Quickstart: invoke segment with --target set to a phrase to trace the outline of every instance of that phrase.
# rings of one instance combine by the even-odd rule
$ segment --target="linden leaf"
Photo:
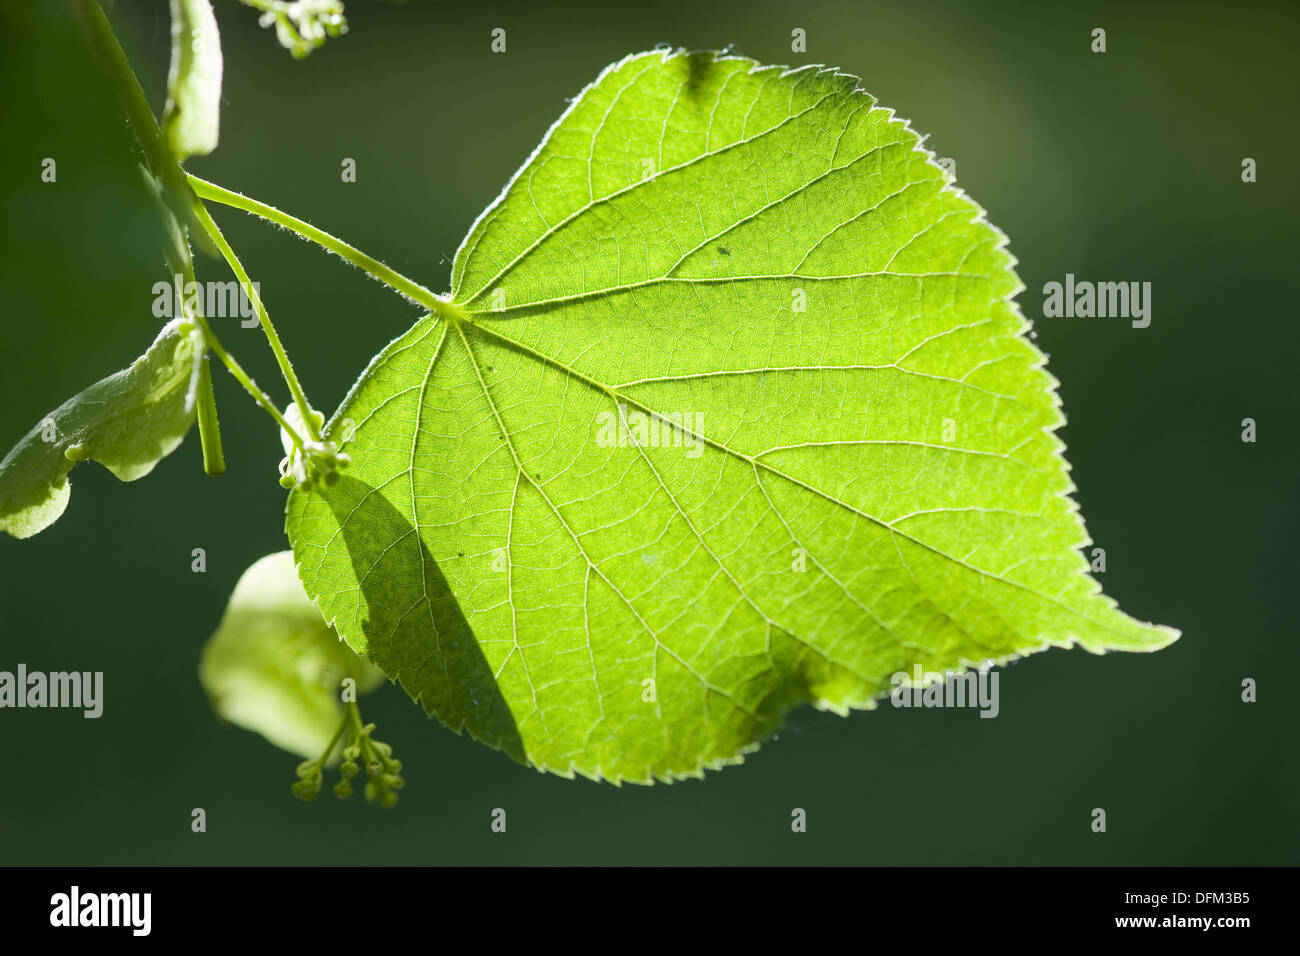
[[[873,707],[896,673],[959,671],[1057,646],[1149,651],[1174,641],[1178,632],[1132,620],[1100,594],[1079,551],[1087,541],[1055,430],[1063,422],[1053,380],[1011,299],[1021,288],[1003,237],[922,148],[918,135],[840,72],[812,67],[788,70],[712,53],[648,52],[613,65],[579,96],[461,245],[452,268],[452,309],[423,319],[374,358],[326,429],[354,459],[340,485],[290,495],[287,528],[305,587],[339,631],[444,723],[547,771],[621,781],[670,780],[740,760],[800,702],[837,712]]]
[[[122,481],[131,481],[147,475],[159,461],[179,445],[195,419],[195,404],[205,346],[200,328],[184,319],[176,319],[165,325],[149,349],[129,367],[106,378],[68,400],[36,425],[0,462],[0,529],[20,539],[35,535],[60,517],[67,506],[70,490],[67,474],[78,461],[90,459],[100,462]]]
[[[218,144],[223,61],[218,28],[209,0],[171,0],[172,50],[168,82],[168,98],[163,115],[162,132],[174,155],[181,161],[192,155],[204,155],[212,152]]]
[[[358,695],[383,684],[384,673],[357,656],[324,621],[319,610],[306,596],[295,572],[291,552],[285,551],[263,557],[249,567],[239,579],[219,627],[203,648],[199,678],[217,713],[227,721],[258,733],[278,747],[305,757],[319,757],[338,730],[342,715],[341,691],[343,679],[354,679]]]

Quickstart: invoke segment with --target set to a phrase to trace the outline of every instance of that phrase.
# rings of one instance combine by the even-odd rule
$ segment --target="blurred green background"
[[[445,289],[457,243],[567,104],[609,62],[658,43],[734,50],[766,62],[836,64],[920,130],[1003,231],[1020,261],[1025,314],[1040,316],[1043,282],[1076,277],[1153,282],[1153,325],[1136,331],[1120,320],[1043,320],[1036,327],[1070,416],[1063,436],[1091,536],[1109,555],[1102,585],[1131,615],[1183,628],[1177,645],[1150,656],[1046,652],[1004,670],[1001,715],[884,709],[843,719],[805,709],[743,766],[671,786],[618,788],[539,775],[430,721],[394,687],[369,697],[365,712],[406,765],[407,789],[394,812],[328,797],[308,807],[289,795],[296,758],[214,718],[196,680],[198,655],[240,573],[259,556],[284,547],[277,431],[224,371],[215,372],[229,472],[218,480],[203,476],[196,434],[146,480],[122,485],[97,465],[77,468],[70,508],[55,526],[25,543],[0,537],[0,668],[104,670],[107,703],[99,721],[65,711],[0,710],[0,862],[12,864],[724,863],[1203,864],[1300,863],[1295,676],[1300,673],[1295,608],[1298,245],[1296,5],[891,3],[347,3],[351,32],[298,63],[234,0],[215,2],[226,54],[221,146],[190,169],[326,228],[435,289]],[[0,448],[6,448],[69,394],[131,361],[154,336],[152,283],[165,277],[152,210],[134,168],[129,131],[83,33],[76,4],[0,0]],[[261,290],[313,402],[332,410],[372,355],[419,317],[414,308],[338,260],[239,212],[213,209]],[[156,109],[162,105],[170,40],[165,2],[118,0],[107,9]],[[259,331],[227,321],[223,340],[279,402],[289,400]],[[223,264],[200,258],[200,278],[228,279]],[[1108,30],[1108,53],[1089,52],[1092,28]],[[1108,833],[1090,832],[1091,808],[1107,809]],[[1240,702],[1242,678],[1259,681],[1259,702]],[[492,28],[507,29],[508,53],[489,51]],[[793,807],[807,809],[808,833],[789,831]],[[1244,156],[1258,160],[1258,183],[1240,182]],[[57,160],[57,184],[40,182],[42,158]],[[207,834],[190,832],[193,807],[207,810]],[[1258,443],[1239,440],[1244,417],[1258,421]],[[342,158],[357,160],[357,183],[340,182]],[[507,834],[488,828],[495,807],[508,811]],[[194,547],[207,549],[207,573],[190,572]],[[790,51],[793,28],[807,30],[807,54]]]

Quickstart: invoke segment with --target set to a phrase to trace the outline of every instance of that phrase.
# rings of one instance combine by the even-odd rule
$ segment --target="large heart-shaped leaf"
[[[838,712],[873,705],[897,672],[958,670],[1074,643],[1093,651],[1158,649],[1178,633],[1131,620],[1100,594],[1078,550],[1087,542],[1054,430],[1063,422],[1052,380],[1011,298],[1021,288],[1003,237],[921,148],[919,136],[842,74],[819,68],[785,70],[726,55],[649,52],[611,66],[576,100],[466,239],[454,260],[452,301],[461,307],[422,320],[373,360],[328,427],[356,462],[340,485],[290,495],[287,525],[304,586],[355,649],[366,653],[439,720],[545,770],[617,780],[673,779],[739,760],[799,702]]]

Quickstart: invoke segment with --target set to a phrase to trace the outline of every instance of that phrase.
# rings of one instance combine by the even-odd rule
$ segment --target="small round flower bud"
[[[304,779],[294,783],[291,789],[294,795],[303,800],[309,802],[314,801],[320,789],[313,785],[311,781]]]

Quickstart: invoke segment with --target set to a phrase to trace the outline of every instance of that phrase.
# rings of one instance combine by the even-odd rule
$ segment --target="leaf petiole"
[[[465,321],[470,317],[464,310],[418,283],[336,237],[273,207],[187,173],[188,183],[200,198],[243,210],[281,226],[339,256],[410,300],[443,317],[455,321]]]

